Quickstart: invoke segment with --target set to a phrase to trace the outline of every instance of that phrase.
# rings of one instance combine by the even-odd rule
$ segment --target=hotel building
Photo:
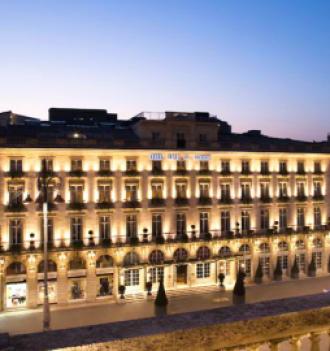
[[[104,299],[117,300],[119,287],[125,285],[125,296],[146,296],[146,282],[153,282],[153,290],[157,289],[159,277],[163,276],[166,289],[216,286],[219,282],[219,272],[225,275],[224,285],[232,289],[239,266],[246,271],[247,281],[253,282],[262,275],[262,282],[269,282],[280,277],[273,272],[280,269],[282,280],[293,279],[292,268],[298,268],[300,279],[313,275],[326,275],[330,270],[329,260],[330,254],[329,196],[330,176],[330,139],[323,142],[307,142],[268,137],[256,129],[241,134],[233,133],[229,124],[208,113],[191,113],[169,112],[157,114],[142,113],[128,120],[122,120],[104,110],[50,109],[48,121],[17,115],[10,112],[0,113],[0,308],[7,309],[26,307],[33,308],[43,303],[43,216],[38,184],[41,168],[45,166],[49,178],[48,203],[49,294],[52,303],[65,304],[85,301],[92,302]]]

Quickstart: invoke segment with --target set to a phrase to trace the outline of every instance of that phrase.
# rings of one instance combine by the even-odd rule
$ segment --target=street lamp
[[[49,305],[48,282],[48,203],[53,199],[48,199],[48,193],[50,185],[55,186],[60,186],[60,178],[54,175],[47,170],[46,160],[44,159],[42,162],[42,168],[38,178],[38,189],[40,193],[40,199],[42,203],[43,221],[43,239],[44,261],[44,286],[43,321],[43,330],[47,332],[50,328],[50,310]],[[58,194],[54,200],[54,202],[60,203],[65,202],[59,194]]]

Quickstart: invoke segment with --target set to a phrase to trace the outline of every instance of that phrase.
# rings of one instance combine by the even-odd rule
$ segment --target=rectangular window
[[[242,173],[248,174],[250,171],[250,166],[249,161],[243,160],[245,161],[242,161],[241,165]]]
[[[159,160],[153,160],[152,163],[152,171],[162,171],[162,162]]]
[[[137,217],[134,213],[133,215],[127,215],[126,218],[126,237],[129,238],[137,237]]]
[[[306,268],[305,259],[305,253],[301,253],[296,255],[297,261],[298,266],[300,271],[303,272],[305,272],[305,266]]]
[[[22,184],[12,184],[8,185],[9,200],[9,204],[12,205],[19,205],[23,204],[23,199],[24,185]]]
[[[152,214],[152,237],[158,237],[162,235],[162,215],[160,214],[154,214],[156,213]]]
[[[177,213],[176,216],[176,228],[177,236],[182,236],[186,234],[186,214],[184,213]]]
[[[71,217],[70,222],[71,222],[70,225],[71,234],[70,232],[71,240],[72,242],[81,241],[83,236],[83,218],[81,217]]]
[[[127,286],[138,286],[139,284],[139,269],[129,269],[131,270],[126,270],[124,274],[124,285]]]
[[[177,147],[180,148],[185,148],[186,146],[186,142],[184,133],[178,133],[176,134],[177,138],[176,137],[177,141]]]
[[[128,202],[137,201],[138,195],[137,197],[138,184],[126,183],[125,187],[126,195],[126,201]]]
[[[210,263],[206,263],[208,262],[204,263],[198,263],[196,266],[196,275],[198,279],[207,278],[211,277],[210,276]]]
[[[305,183],[303,182],[297,182],[297,196],[300,197],[304,197],[305,195]]]
[[[261,209],[260,212],[260,227],[262,230],[266,230],[269,229],[269,210],[267,209]]]
[[[286,255],[280,255],[282,256],[278,256],[279,263],[282,269],[285,270],[288,268],[288,256]]]
[[[200,212],[200,236],[203,236],[209,232],[209,216],[208,212]]]
[[[221,211],[221,221],[220,225],[221,229],[221,233],[223,233],[223,234],[227,233],[231,230],[230,217],[230,211],[226,210],[225,211]]]
[[[239,259],[239,267],[244,270],[245,273],[248,277],[251,276],[251,259],[249,258],[241,258],[243,259]]]
[[[303,208],[297,208],[297,227],[301,229],[302,228],[305,226],[305,209]]]
[[[279,182],[278,184],[278,188],[279,190],[278,195],[280,198],[284,198],[288,196],[287,185],[287,183],[285,182]]]
[[[313,183],[314,195],[315,197],[322,196],[322,192],[321,183],[320,181],[314,181]]]
[[[99,199],[99,203],[110,203],[111,201],[111,192],[112,188],[111,183],[99,183],[98,186]]]
[[[45,158],[47,159],[42,159],[41,162],[41,170],[47,171],[48,172],[52,172],[53,170],[53,159],[49,159]]]
[[[178,160],[177,163],[177,171],[186,171],[186,162],[183,160]]]
[[[99,162],[99,170],[102,171],[110,171],[110,159],[106,158],[104,159],[100,159]]]
[[[267,182],[261,182],[260,185],[260,195],[261,199],[268,199],[270,197],[269,188],[269,183]]]
[[[71,162],[71,171],[75,172],[76,171],[82,171],[82,160],[80,159],[72,159]]]
[[[242,183],[241,186],[241,194],[243,201],[244,199],[249,200],[251,197],[251,192],[250,183]]]
[[[317,269],[321,269],[322,267],[322,252],[318,251],[314,252],[312,252],[312,257],[315,261],[316,267]]]
[[[185,183],[180,182],[176,182],[176,194],[178,199],[186,199],[187,197],[187,184]]]
[[[285,230],[287,227],[288,226],[287,221],[287,209],[285,208],[280,208],[279,211],[279,227],[281,230]]]
[[[158,284],[161,279],[163,279],[164,275],[164,267],[153,267],[149,269],[151,281],[154,284]]]
[[[250,230],[250,213],[247,211],[242,211],[241,214],[241,228],[243,232],[246,232]]]
[[[10,219],[9,222],[9,229],[10,243],[11,245],[22,244],[23,242],[23,220],[21,219]]]
[[[315,207],[314,210],[314,228],[316,228],[320,227],[322,223],[321,214],[321,209],[319,207]]]
[[[280,161],[279,166],[279,172],[282,174],[287,174],[287,161]]]
[[[152,192],[152,199],[162,199],[163,197],[163,184],[161,183],[153,183],[151,184]]]
[[[100,216],[99,219],[99,233],[100,239],[110,239],[111,235],[111,225],[110,216]]]
[[[321,162],[319,161],[315,161],[314,164],[314,173],[319,174],[317,173],[322,173],[321,164]]]
[[[230,161],[228,160],[224,160],[222,161],[221,162],[221,172],[224,174],[229,174],[231,170],[230,169]]]
[[[10,162],[10,172],[17,173],[21,173],[23,172],[22,161],[23,163],[22,159],[11,159]]]
[[[200,161],[200,171],[208,171],[209,169],[209,162],[207,161]]]
[[[136,172],[137,170],[137,161],[134,159],[127,159],[126,162],[126,171],[129,172]]]
[[[70,196],[70,203],[79,203],[79,204],[83,203],[83,185],[72,184],[69,186]]]
[[[305,171],[304,166],[304,162],[302,161],[298,161],[297,164],[297,172],[301,174],[303,174]]]
[[[260,259],[260,261],[263,273],[265,276],[269,276],[270,274],[270,257],[268,256],[261,256]]]
[[[260,168],[261,173],[264,174],[268,174],[269,172],[269,165],[268,161],[261,161]]]
[[[210,184],[206,182],[200,182],[199,184],[200,198],[209,198],[209,190]]]
[[[220,187],[221,195],[221,200],[226,201],[226,200],[230,200],[231,198],[230,184],[228,183],[221,183]]]

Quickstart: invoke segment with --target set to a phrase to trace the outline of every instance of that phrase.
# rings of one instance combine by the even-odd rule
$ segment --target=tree
[[[297,256],[296,256],[292,267],[291,270],[291,278],[294,279],[298,279],[299,277],[299,269],[297,260]]]
[[[233,291],[233,300],[234,304],[244,303],[245,301],[245,295],[246,293],[244,284],[244,280],[246,275],[244,271],[241,269],[239,269],[236,280],[235,285]]]
[[[159,283],[159,287],[157,293],[157,295],[155,301],[155,305],[158,307],[164,307],[168,305],[168,301],[165,290],[164,285],[163,278],[161,278]]]
[[[310,263],[308,267],[308,276],[311,277],[315,277],[316,275],[316,271],[317,269],[315,260],[315,256],[313,255],[312,254],[312,258]]]
[[[277,257],[277,262],[274,272],[274,280],[278,281],[282,280],[282,268],[281,263],[279,257]]]
[[[261,262],[260,258],[259,261],[255,275],[255,283],[259,284],[262,283],[263,273]]]

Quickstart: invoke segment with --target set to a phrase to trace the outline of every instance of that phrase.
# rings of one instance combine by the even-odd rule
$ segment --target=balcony
[[[48,202],[47,205],[47,209],[49,212],[56,211],[57,209],[57,205],[53,202]],[[40,202],[39,201],[36,205],[36,210],[40,212],[41,211],[43,211],[43,204]]]
[[[140,201],[136,200],[125,200],[127,201],[123,202],[123,207],[126,208],[141,208],[142,206]]]
[[[86,204],[81,202],[74,202],[67,204],[67,209],[70,210],[80,211],[86,209]]]
[[[313,201],[316,201],[320,202],[324,201],[325,197],[324,195],[320,194],[314,194],[313,197]]]
[[[202,196],[198,198],[198,204],[203,206],[207,205],[211,205],[212,203],[212,199],[208,196]]]
[[[199,175],[203,175],[208,176],[212,174],[211,170],[207,169],[200,169],[198,172]]]
[[[177,169],[175,172],[176,176],[177,175],[183,176],[188,174],[188,173],[187,169]]]
[[[68,172],[68,175],[71,177],[85,177],[87,176],[87,172],[86,172],[82,170],[72,170]]]
[[[249,169],[242,169],[241,171],[241,175],[243,175],[247,176],[252,174],[251,170]]]
[[[264,169],[260,170],[260,175],[267,176],[271,175],[271,171],[270,173],[269,169]]]
[[[17,202],[19,203],[10,203],[5,207],[5,211],[8,212],[23,212],[27,211],[27,209],[25,205],[21,202]]]
[[[299,169],[296,171],[296,175],[306,175],[306,171],[303,169]]]
[[[164,170],[156,168],[151,170],[151,174],[155,176],[161,176],[165,174]]]
[[[154,198],[150,200],[149,201],[149,207],[155,207],[153,208],[161,207],[165,207],[166,205],[166,200],[162,198]]]
[[[124,172],[123,173],[124,176],[131,177],[135,177],[140,175],[140,172],[139,171],[135,169],[130,169],[132,170],[127,170]]]
[[[260,197],[259,200],[260,202],[265,203],[270,203],[272,202],[272,198],[268,195],[264,195]]]
[[[240,200],[241,203],[244,204],[250,204],[254,201],[253,200],[251,196],[242,196]]]
[[[218,203],[222,205],[228,205],[233,203],[233,199],[229,198],[231,197],[224,196],[226,197],[221,197],[221,199],[219,199]]]
[[[95,174],[99,177],[110,177],[114,175],[113,171],[109,170],[100,170]]]
[[[290,174],[289,173],[287,169],[280,169],[278,173],[278,174],[282,176],[286,176]]]
[[[287,195],[279,195],[281,196],[277,197],[277,202],[286,203],[290,201],[290,197]]]
[[[298,194],[295,199],[297,202],[303,202],[307,201],[308,198],[307,197],[305,194]]]
[[[220,173],[221,176],[231,176],[233,174],[230,169],[223,169],[225,170],[221,170]]]
[[[20,253],[24,248],[23,243],[11,243],[9,247],[9,251],[10,251],[15,254],[16,253]]]
[[[58,176],[58,172],[54,172],[56,171],[46,169],[46,170],[38,172],[38,176],[43,176],[49,178],[50,178]]]
[[[175,201],[175,205],[178,206],[187,206],[189,202],[187,198],[179,197],[180,198],[176,198]]]
[[[21,178],[27,175],[27,172],[23,172],[22,170],[10,170],[10,171],[5,173],[7,177],[14,178]]]
[[[104,201],[102,202],[97,202],[95,207],[97,208],[95,209],[110,209],[114,207],[114,203],[110,201]]]

